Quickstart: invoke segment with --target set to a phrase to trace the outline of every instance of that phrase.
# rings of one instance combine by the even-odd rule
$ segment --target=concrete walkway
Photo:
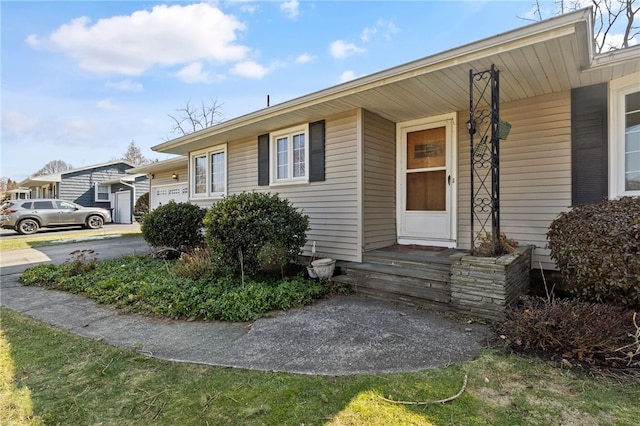
[[[34,287],[23,287],[16,281],[29,262],[5,268],[3,255],[0,291],[0,305],[85,337],[96,339],[149,356],[173,361],[268,371],[282,371],[305,374],[339,375],[373,373],[407,372],[440,367],[474,358],[485,344],[486,327],[476,324],[463,324],[447,319],[436,313],[404,307],[357,296],[335,296],[307,307],[280,313],[273,317],[260,319],[252,323],[240,323],[161,320],[134,315],[122,315],[116,310],[76,295]],[[74,249],[91,249],[104,254],[98,257],[104,259],[132,252],[142,254],[144,240],[127,238],[119,241],[110,240],[86,242],[35,250],[40,253],[20,253],[14,256],[29,259],[47,257],[47,262],[62,263]]]

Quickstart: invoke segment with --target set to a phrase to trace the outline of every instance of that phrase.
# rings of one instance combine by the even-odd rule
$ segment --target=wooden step
[[[429,267],[429,265],[415,265],[411,267],[399,265],[382,264],[374,263],[350,263],[344,264],[341,268],[346,274],[350,274],[350,270],[356,273],[368,273],[380,275],[388,275],[400,278],[404,277],[420,279],[428,281],[449,282],[450,278],[450,266],[445,268],[440,267],[436,268]]]
[[[436,309],[442,311],[448,311],[452,309],[450,303],[450,292],[444,289],[428,288],[427,289],[417,288],[397,282],[393,283],[389,281],[370,277],[365,277],[352,274],[348,275],[341,275],[333,277],[333,281],[348,285],[358,294],[376,299],[408,306],[426,309]]]

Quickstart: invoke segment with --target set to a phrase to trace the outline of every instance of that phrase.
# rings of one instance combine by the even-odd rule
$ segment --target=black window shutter
[[[260,186],[269,185],[269,134],[266,134],[258,136],[258,185]]]
[[[572,158],[572,205],[596,203],[608,198],[608,166],[607,83],[573,89],[571,94],[572,146],[571,150]]]
[[[310,152],[310,169],[309,180],[312,182],[325,180],[325,120],[314,122],[309,124]]]

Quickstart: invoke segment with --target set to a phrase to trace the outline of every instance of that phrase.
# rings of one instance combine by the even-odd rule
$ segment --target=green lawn
[[[562,369],[547,363],[486,350],[475,360],[441,369],[408,374],[369,375],[339,377],[309,376],[190,365],[152,359],[50,327],[28,317],[0,307],[0,424],[127,425],[468,425],[543,425],[561,424],[582,425],[636,425],[640,415],[640,383],[629,378],[614,378],[598,374],[591,376]],[[446,404],[420,406],[391,404],[382,400],[379,396],[408,401],[433,401],[454,395],[460,390],[465,373],[469,383],[460,397]]]

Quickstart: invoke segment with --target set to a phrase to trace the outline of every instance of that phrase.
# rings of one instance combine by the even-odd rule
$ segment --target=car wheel
[[[91,215],[93,216],[88,217],[87,222],[86,224],[88,228],[93,229],[97,229],[102,227],[104,223],[104,221],[102,217],[95,215]]]
[[[18,223],[16,228],[17,232],[24,235],[33,234],[37,232],[39,228],[39,224],[36,220],[32,219],[24,219]]]

